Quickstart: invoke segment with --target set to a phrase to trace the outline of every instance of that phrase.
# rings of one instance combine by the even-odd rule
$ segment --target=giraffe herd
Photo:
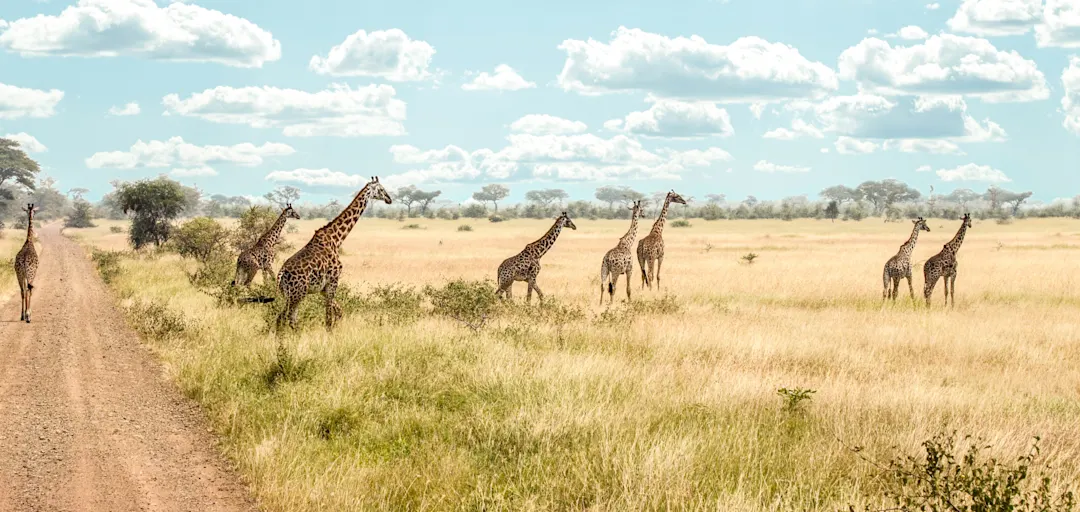
[[[287,220],[301,218],[290,204],[286,204],[276,221],[251,247],[241,252],[237,260],[235,276],[230,285],[250,286],[256,274],[262,271],[264,282],[275,282],[286,304],[275,321],[278,330],[286,323],[295,330],[299,303],[310,293],[321,293],[325,300],[327,330],[332,328],[342,312],[335,298],[343,266],[339,257],[340,247],[373,199],[392,205],[392,198],[376,177],[372,177],[338,216],[316,231],[306,245],[286,260],[277,274],[273,268],[275,249]],[[563,228],[578,229],[565,210],[544,235],[501,263],[497,272],[497,295],[508,300],[512,298],[512,284],[519,281],[527,283],[526,302],[530,302],[534,290],[542,302],[544,295],[537,284],[541,258],[553,247]],[[636,238],[638,221],[644,210],[642,200],[632,203],[630,227],[613,248],[606,252],[602,260],[600,279],[602,306],[605,287],[612,304],[619,276],[625,276],[627,301],[631,298],[631,279],[633,264],[630,251]],[[947,305],[955,305],[955,284],[958,266],[957,253],[971,224],[970,214],[964,214],[959,232],[924,264],[924,296],[927,308],[938,279],[943,279]],[[636,254],[641,276],[641,288],[660,287],[660,272],[664,257],[663,231],[670,203],[687,204],[673,189],[666,196],[658,217],[647,235],[637,243]],[[29,204],[22,209],[27,215],[27,239],[13,261],[22,299],[20,321],[30,322],[32,294],[39,261],[34,242],[33,218],[37,209],[34,204]],[[901,279],[907,279],[911,299],[915,300],[912,278],[911,256],[920,232],[930,230],[924,218],[913,219],[914,228],[909,238],[886,263],[883,272],[883,300],[896,300]],[[275,298],[244,298],[248,302],[271,303]]]

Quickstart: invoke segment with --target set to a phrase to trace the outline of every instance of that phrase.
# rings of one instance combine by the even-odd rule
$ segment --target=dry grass
[[[127,260],[115,286],[127,306],[157,301],[183,326],[180,334],[150,341],[183,389],[204,404],[226,447],[269,510],[526,510],[581,509],[836,510],[877,492],[876,469],[845,450],[837,438],[880,460],[892,458],[894,447],[914,454],[920,443],[942,429],[980,435],[1010,460],[1024,452],[1032,436],[1042,436],[1043,458],[1056,482],[1080,482],[1080,400],[1080,292],[1080,220],[1025,220],[1006,225],[976,221],[961,250],[956,309],[944,310],[940,284],[932,312],[911,306],[904,289],[897,304],[881,307],[881,267],[906,238],[912,225],[815,221],[695,221],[690,228],[667,229],[661,292],[641,290],[638,275],[631,281],[637,313],[626,314],[624,282],[619,282],[614,315],[598,304],[600,259],[626,229],[626,222],[576,220],[578,231],[566,231],[544,260],[538,286],[558,303],[583,309],[586,317],[559,326],[512,317],[495,321],[477,335],[452,320],[428,315],[397,326],[362,314],[347,317],[332,335],[317,327],[282,338],[301,368],[293,380],[267,384],[276,344],[256,306],[223,310],[188,285],[183,272],[192,265],[172,257]],[[497,265],[547,230],[548,221],[418,220],[423,229],[401,229],[403,222],[363,219],[344,245],[345,280],[363,290],[379,284],[437,285],[454,278],[493,279]],[[916,247],[913,262],[922,263],[953,235],[960,222],[934,219]],[[126,234],[112,234],[104,221],[97,229],[66,231],[100,248],[124,249]],[[817,390],[803,415],[783,412],[776,389],[783,387]],[[322,222],[305,220],[292,240],[299,248]],[[674,298],[677,312],[658,306],[666,293]],[[760,255],[751,266],[740,260],[749,251]],[[914,286],[920,296],[923,276],[918,268]],[[523,300],[524,284],[518,283],[515,299]]]

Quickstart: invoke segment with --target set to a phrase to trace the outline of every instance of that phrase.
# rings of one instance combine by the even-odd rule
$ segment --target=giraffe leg
[[[263,274],[263,281],[264,285],[272,285],[277,282],[277,277],[272,267],[268,266],[262,270]]]
[[[331,330],[336,320],[340,319],[342,314],[340,306],[336,303],[335,299],[336,291],[338,284],[336,280],[333,280],[326,285],[323,291],[323,294],[326,301],[326,326],[327,330]]]
[[[658,292],[660,289],[660,269],[662,265],[663,255],[659,255],[657,259],[657,263],[656,272],[654,276],[654,279],[656,283]]]
[[[620,275],[621,274],[614,274],[614,272],[611,276],[611,280],[609,288],[609,304],[613,304],[614,300],[614,294]],[[629,279],[626,284],[629,290]]]
[[[32,284],[28,282],[26,286],[27,289],[25,295],[25,322],[30,324],[31,320],[31,301],[33,292],[33,288]]]
[[[931,298],[933,291],[935,287],[938,276],[934,274],[926,274],[924,280],[924,296],[927,308],[929,308],[931,303]]]
[[[942,277],[943,287],[944,285],[945,299],[945,304],[947,307],[950,294],[950,283],[948,275]]]
[[[609,291],[611,288],[610,284],[605,282],[608,280],[608,268],[605,262],[602,266],[600,277],[600,288],[601,292],[600,297],[600,305],[604,304],[603,303],[603,299],[605,291],[605,285],[607,284]]]
[[[652,284],[654,281],[656,275],[654,271],[654,265],[656,260],[650,258],[648,261],[648,265],[649,269],[646,283],[649,289],[652,290]]]
[[[628,270],[625,274],[626,286],[626,293],[628,303],[631,299],[631,282],[632,270]]]
[[[528,290],[527,303],[531,301],[532,292],[535,290],[539,300],[542,302],[543,300],[543,293],[536,284],[535,278],[533,278],[528,281]]]
[[[883,304],[889,298],[890,292],[890,279],[887,268],[883,272],[883,293],[882,291]]]
[[[893,277],[893,283],[891,297],[892,301],[895,302],[898,295],[898,291],[901,279],[900,277]]]
[[[298,312],[298,306],[304,296],[296,297],[286,296],[287,301],[285,306],[277,318],[276,325],[277,330],[280,331],[286,322],[287,321],[291,329],[295,329],[296,327]]]
[[[951,301],[950,305],[955,308],[955,289],[956,273],[954,272],[950,279],[951,279]]]
[[[25,321],[26,319],[26,293],[25,284],[22,282],[19,283],[20,289],[20,322]]]
[[[912,276],[909,272],[905,277],[906,277],[907,283],[909,287],[909,292],[913,303],[915,302],[915,298],[913,288],[912,280]]]

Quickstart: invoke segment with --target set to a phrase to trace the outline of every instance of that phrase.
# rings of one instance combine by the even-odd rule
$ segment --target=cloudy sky
[[[168,174],[211,193],[255,196],[285,183],[299,187],[310,201],[349,197],[372,174],[393,187],[414,184],[460,201],[484,183],[505,183],[519,200],[530,188],[564,187],[576,198],[587,198],[601,184],[628,185],[644,192],[674,189],[687,195],[777,198],[870,179],[899,178],[923,190],[984,189],[991,184],[1033,192],[1043,201],[1080,194],[1080,0],[737,0],[532,2],[478,0],[386,3],[310,0],[303,9],[286,0],[3,0],[0,10],[0,134],[20,141],[63,188],[86,187],[95,199],[112,188],[107,182]]]

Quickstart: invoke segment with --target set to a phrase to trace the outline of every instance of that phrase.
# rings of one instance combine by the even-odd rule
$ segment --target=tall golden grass
[[[268,510],[643,510],[832,510],[875,502],[881,485],[878,469],[844,447],[863,446],[863,456],[880,461],[918,450],[920,442],[945,429],[980,436],[1007,459],[1023,454],[1033,436],[1042,436],[1042,458],[1055,482],[1080,482],[1080,291],[1080,220],[1021,220],[1008,225],[976,221],[960,251],[955,309],[945,308],[940,284],[931,310],[921,307],[922,263],[952,237],[960,222],[932,219],[914,251],[916,307],[903,284],[897,303],[882,305],[882,265],[910,235],[911,223],[800,221],[694,221],[686,228],[667,227],[661,290],[641,290],[639,273],[631,281],[635,313],[623,306],[625,281],[619,280],[615,306],[599,305],[601,259],[627,228],[628,222],[575,220],[579,230],[566,230],[543,260],[538,285],[549,299],[584,309],[585,316],[563,326],[500,318],[476,333],[453,320],[429,315],[401,325],[353,314],[331,334],[319,327],[282,335],[281,342],[304,364],[303,377],[271,385],[266,381],[279,339],[268,333],[260,306],[221,309],[186,281],[192,263],[173,257],[127,259],[113,287],[132,314],[176,317],[176,334],[148,339],[182,389],[203,404],[228,451]],[[362,290],[385,284],[438,285],[452,279],[494,279],[497,265],[545,232],[550,221],[411,220],[406,223],[363,218],[343,246],[344,281]],[[98,249],[123,249],[126,234],[110,233],[104,220],[98,228],[66,231]],[[816,389],[801,415],[784,411],[778,387]],[[289,240],[299,248],[323,222],[303,221]],[[524,283],[516,284],[515,300],[524,300]],[[752,251],[759,256],[751,265],[741,258]]]

